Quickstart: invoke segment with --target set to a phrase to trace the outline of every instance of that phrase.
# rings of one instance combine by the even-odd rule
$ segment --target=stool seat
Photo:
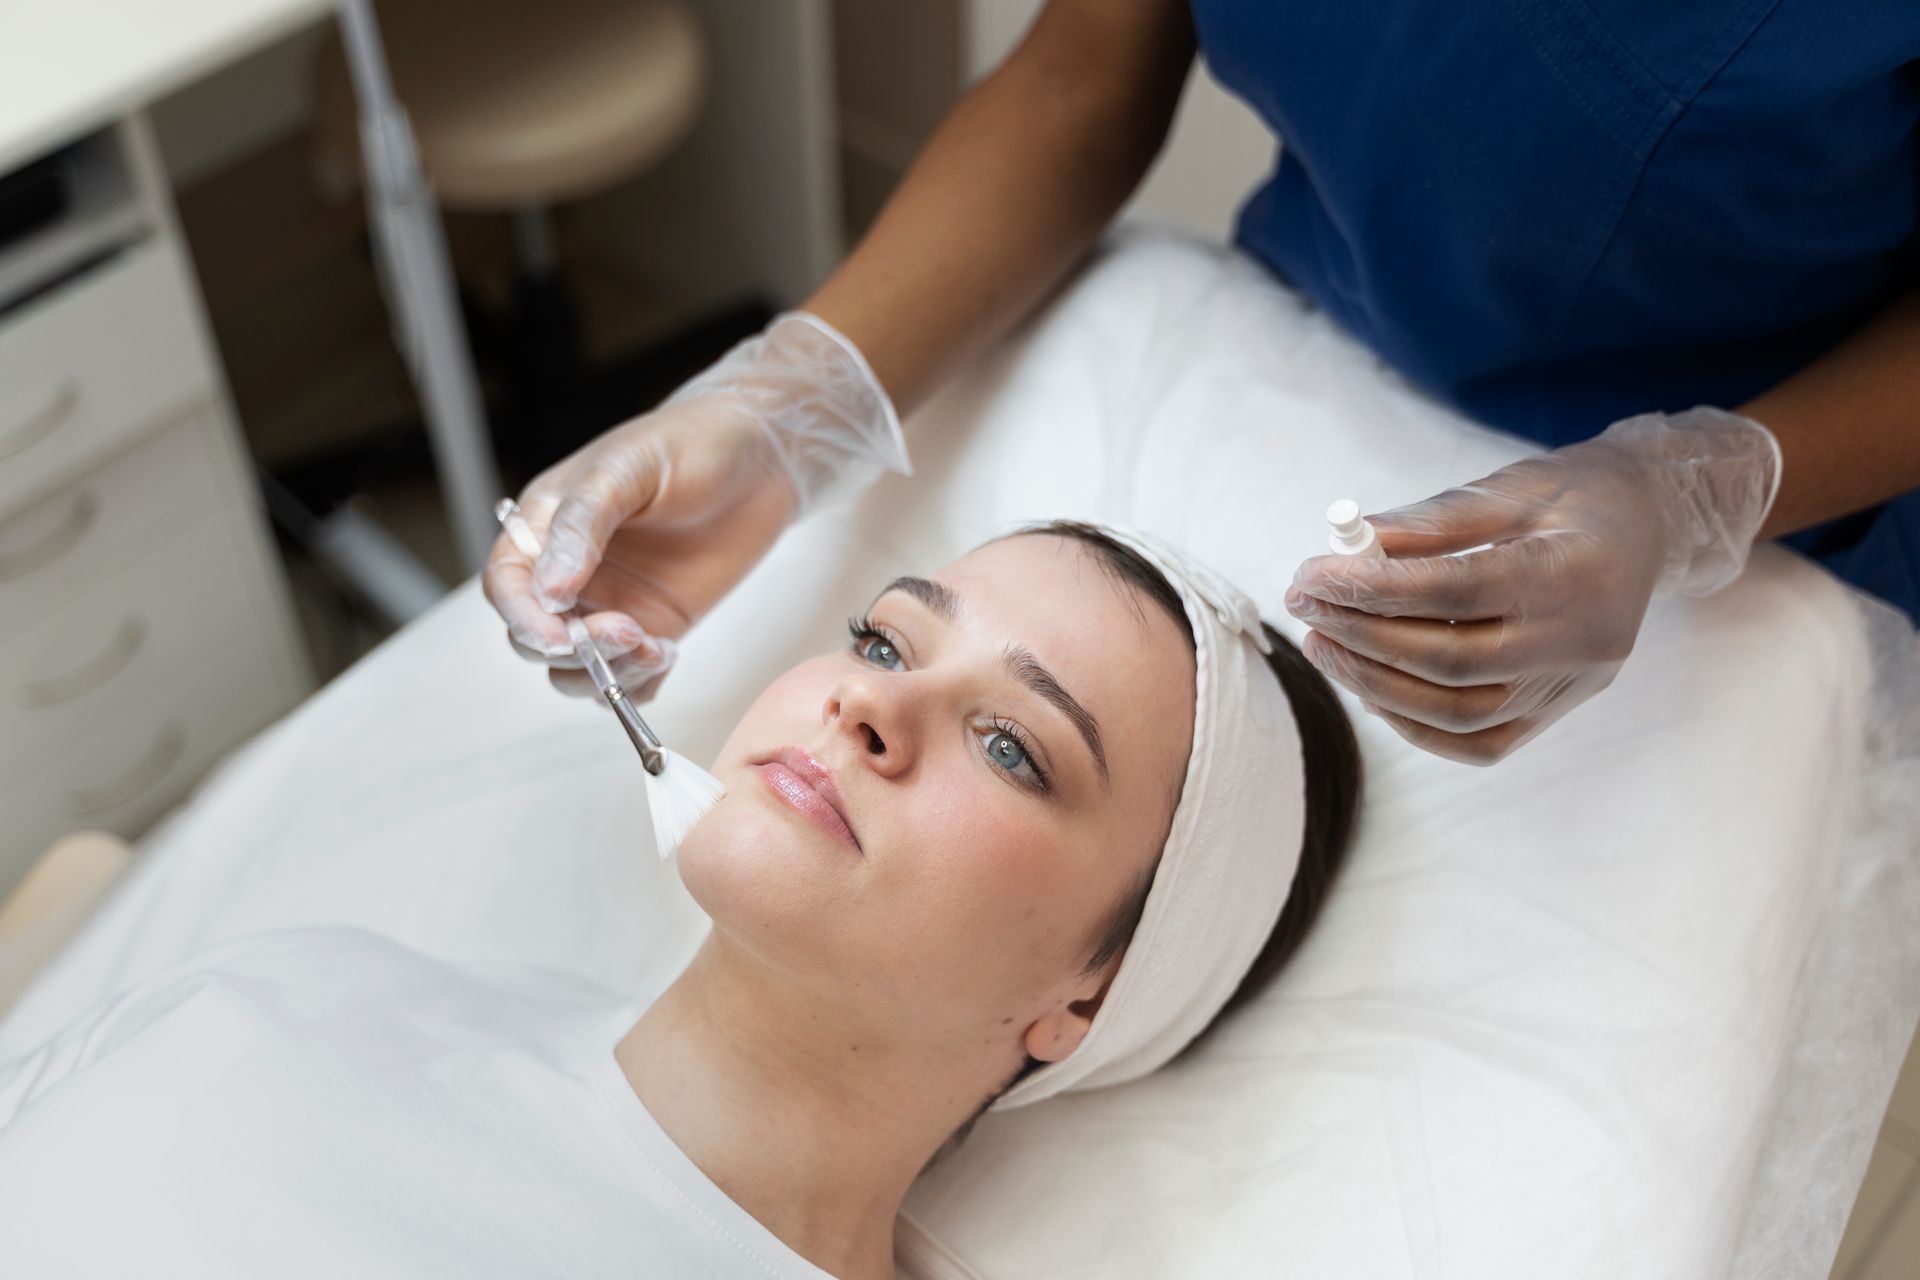
[[[601,191],[656,164],[684,137],[697,119],[706,83],[704,44],[692,16],[678,0],[469,0],[453,6],[422,0],[381,0],[376,13],[398,96],[410,120],[422,162],[443,207],[494,210],[556,203]],[[358,112],[337,28],[317,61],[315,88],[316,161],[322,186],[342,194],[360,182]]]

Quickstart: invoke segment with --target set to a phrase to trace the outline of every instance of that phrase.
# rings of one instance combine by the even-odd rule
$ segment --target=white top
[[[821,1279],[829,1274],[801,1258],[728,1198],[659,1128],[625,1080],[612,1051],[641,1009],[572,975],[528,969],[474,977],[358,929],[312,929],[257,936],[220,946],[92,1012],[36,1051],[0,1068],[0,1273],[23,1276],[342,1277],[755,1277]]]

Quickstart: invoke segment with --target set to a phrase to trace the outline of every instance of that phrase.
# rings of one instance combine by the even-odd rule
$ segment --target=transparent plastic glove
[[[1632,649],[1651,596],[1660,591],[1706,596],[1736,579],[1777,494],[1782,458],[1772,433],[1759,423],[1716,408],[1700,407],[1678,414],[1647,414],[1619,421],[1593,439],[1510,465],[1474,483],[1369,519],[1391,559],[1319,556],[1302,564],[1285,599],[1289,613],[1312,627],[1302,651],[1323,673],[1352,692],[1412,744],[1452,760],[1485,765],[1502,759],[1586,699],[1608,686]],[[1494,545],[1464,557],[1451,554],[1489,543]]]
[[[815,316],[787,312],[675,393],[660,408],[611,429],[537,477],[517,499],[543,548],[533,563],[504,536],[495,543],[482,585],[521,655],[550,666],[556,688],[585,697],[593,692],[572,653],[560,614],[577,605],[598,645],[633,698],[650,698],[675,657],[673,644],[759,561],[790,522],[830,501],[856,493],[885,470],[911,472],[897,416],[888,397],[851,343]]]

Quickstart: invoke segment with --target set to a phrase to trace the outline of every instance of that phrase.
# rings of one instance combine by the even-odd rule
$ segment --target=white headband
[[[1193,745],[1177,807],[1138,927],[1085,1038],[1067,1057],[1035,1071],[996,1100],[992,1110],[1008,1110],[1072,1090],[1119,1084],[1145,1076],[1169,1061],[1209,1024],[1230,997],[1268,938],[1291,887],[1304,839],[1305,802],[1303,748],[1287,697],[1263,656],[1271,651],[1254,602],[1233,585],[1171,544],[1149,535],[1102,525],[1100,530],[1156,566],[1179,594],[1194,634],[1196,661]]]

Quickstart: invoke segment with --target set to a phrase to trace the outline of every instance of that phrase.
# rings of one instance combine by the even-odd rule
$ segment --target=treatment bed
[[[1708,600],[1658,600],[1618,681],[1502,764],[1479,770],[1418,752],[1348,699],[1365,756],[1367,795],[1356,848],[1312,938],[1274,988],[1190,1059],[1143,1082],[989,1116],[912,1193],[902,1240],[913,1271],[948,1275],[957,1259],[984,1277],[1683,1278],[1826,1277],[1920,1003],[1920,694],[1912,629],[1804,560],[1769,545],[1735,586]],[[753,695],[797,656],[840,645],[840,620],[894,574],[925,569],[1025,519],[1073,515],[1134,523],[1183,543],[1237,579],[1296,643],[1304,631],[1279,605],[1297,563],[1324,550],[1326,503],[1348,495],[1375,512],[1480,476],[1533,448],[1436,408],[1250,263],[1227,251],[1138,230],[1117,236],[1044,314],[908,425],[917,471],[794,530],[737,593],[694,631],[649,718],[672,745],[707,759]],[[85,1007],[216,939],[321,921],[360,924],[441,957],[556,965],[638,994],[658,990],[696,946],[704,921],[651,847],[637,763],[603,709],[553,696],[469,583],[225,763],[190,803],[151,833],[105,905],[0,1023],[0,1061],[26,1049]]]

